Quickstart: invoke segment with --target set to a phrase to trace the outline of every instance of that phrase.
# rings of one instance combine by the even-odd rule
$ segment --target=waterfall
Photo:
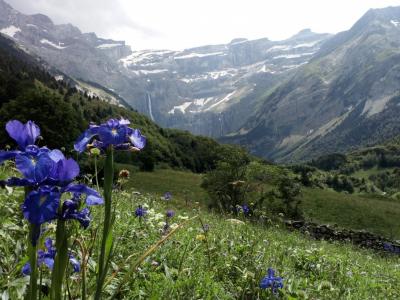
[[[149,93],[147,93],[148,107],[150,117],[152,121],[155,121],[154,117],[152,113],[152,108],[151,97]]]

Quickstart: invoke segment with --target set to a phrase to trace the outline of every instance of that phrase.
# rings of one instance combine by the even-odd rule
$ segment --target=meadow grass
[[[106,279],[105,300],[119,290],[118,297],[126,299],[276,299],[270,292],[259,289],[259,283],[269,267],[275,268],[278,276],[284,277],[284,287],[276,297],[284,299],[399,299],[400,263],[398,256],[385,255],[357,248],[352,245],[317,241],[300,234],[287,231],[276,224],[263,225],[250,222],[242,216],[232,220],[233,216],[211,213],[191,203],[189,207],[175,206],[177,200],[167,202],[152,194],[136,195],[130,191],[114,192],[114,202],[116,209],[116,220],[114,232],[117,242],[110,273]],[[20,216],[19,205],[23,192],[15,189],[9,196],[3,189],[0,193],[1,230],[0,289],[12,299],[19,299],[28,283],[20,272],[26,254],[25,239],[27,228]],[[161,238],[165,220],[164,211],[172,208],[177,212],[170,222],[171,229],[179,224],[186,223],[140,264],[136,264],[138,258]],[[90,228],[82,233],[78,239],[84,245],[90,245],[97,227],[101,222],[101,208],[96,208],[93,212],[94,219]],[[74,275],[69,278],[69,288],[72,300],[80,297],[80,275]],[[88,278],[94,279],[97,252],[93,252],[88,264]],[[142,205],[148,209],[147,217],[142,220],[136,217],[134,212],[138,205]],[[88,280],[88,294],[93,293],[95,281]],[[43,269],[44,284],[48,284],[48,271]],[[54,228],[51,224],[44,235],[53,235]],[[81,257],[80,249],[75,242],[74,251]],[[209,231],[205,233],[201,223],[209,225]],[[186,219],[198,216],[190,221]]]
[[[302,208],[307,219],[320,223],[336,224],[341,227],[350,229],[365,230],[391,238],[400,239],[400,203],[391,199],[381,197],[377,197],[340,193],[326,189],[321,189],[303,188],[302,204]]]
[[[348,229],[362,230],[364,229],[389,238],[400,239],[400,202],[391,198],[375,195],[365,195],[340,193],[330,189],[308,188],[303,187],[301,197],[302,203],[301,207],[307,220],[325,224],[335,224],[340,227]],[[132,188],[141,192],[150,193],[161,196],[168,190],[177,198],[176,204],[182,204],[187,194],[192,202],[208,203],[209,197],[205,191],[200,187],[202,179],[201,175],[192,173],[165,169],[152,172],[131,172],[131,178],[127,184],[127,187]],[[268,186],[269,190],[274,186]]]
[[[116,217],[114,232],[116,247],[111,263],[111,270],[106,279],[104,298],[108,299],[115,293],[118,299],[400,299],[400,256],[384,254],[346,244],[317,241],[300,233],[287,231],[280,225],[267,220],[261,224],[250,221],[242,215],[238,216],[215,214],[194,201],[185,204],[183,189],[191,191],[195,195],[199,195],[201,176],[168,170],[160,170],[153,173],[134,173],[124,191],[114,191],[113,195]],[[0,295],[6,299],[21,299],[29,281],[21,275],[21,269],[26,259],[26,236],[28,228],[21,215],[20,206],[23,195],[21,188],[12,191],[0,190],[0,274]],[[99,243],[96,233],[101,224],[102,207],[94,207],[92,225],[85,231],[79,230],[79,235],[72,248],[77,257],[82,258],[82,248],[89,252],[93,243]],[[284,278],[284,288],[275,296],[268,290],[260,290],[259,283],[269,267],[276,269],[277,275]],[[170,230],[183,225],[138,264],[138,259],[149,249],[164,237],[165,211],[173,208],[177,214],[169,221]],[[92,250],[87,266],[87,295],[94,295],[97,252]],[[80,274],[69,275],[69,289],[71,299],[79,299],[81,295],[80,285],[82,278]],[[145,219],[135,218],[135,209],[141,204],[149,211]],[[168,189],[175,195],[171,201],[160,200],[160,196]],[[42,268],[43,283],[48,286],[50,275],[46,268]],[[43,237],[54,235],[55,226],[49,224]],[[207,224],[210,231],[204,232],[202,224]],[[327,196],[325,191],[319,195],[321,199]],[[134,190],[142,191],[142,195],[134,194]]]

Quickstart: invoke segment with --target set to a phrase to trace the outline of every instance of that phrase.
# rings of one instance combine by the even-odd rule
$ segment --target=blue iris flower
[[[137,206],[139,207],[135,210],[135,213],[136,217],[140,217],[139,218],[143,217],[147,214],[147,210],[141,206]]]
[[[11,138],[13,138],[17,143],[21,151],[24,151],[27,146],[35,144],[36,140],[40,134],[40,129],[34,122],[30,121],[24,124],[17,120],[13,120],[6,123],[6,130]]]
[[[100,125],[92,125],[79,137],[74,146],[75,150],[79,152],[85,151],[89,143],[94,139],[92,146],[103,150],[107,148],[108,146],[113,145],[115,149],[122,150],[140,150],[144,148],[146,143],[146,139],[138,129],[133,129],[127,126],[131,123],[127,120],[122,118],[119,120],[115,119],[111,119]]]
[[[400,254],[400,246],[395,245],[390,243],[386,243],[386,241],[383,245],[385,251],[386,251],[396,254]]]
[[[40,133],[40,129],[34,122],[28,121],[25,125],[15,119],[6,123],[6,129],[9,134],[18,144],[19,150],[13,151],[0,151],[0,164],[6,159],[15,159],[16,166],[23,176],[23,178],[12,177],[1,183],[10,186],[31,186],[34,190],[28,194],[22,206],[24,216],[30,223],[38,225],[48,222],[57,218],[57,211],[59,207],[62,194],[66,192],[84,194],[86,195],[86,206],[103,204],[103,200],[98,192],[82,184],[74,184],[73,181],[79,174],[80,170],[78,165],[75,160],[66,158],[60,150],[50,150],[45,147],[40,148],[34,144]],[[87,227],[90,220],[88,208],[81,211],[75,210],[67,210],[65,218],[70,219],[75,219],[81,222],[82,226]]]
[[[38,267],[45,265],[48,269],[52,270],[54,265],[54,261],[56,254],[56,249],[53,245],[53,241],[49,238],[45,240],[44,246],[45,244],[45,250],[38,250],[38,258],[37,263],[38,261]],[[71,254],[69,254],[69,260],[74,272],[79,272],[80,270],[80,264],[76,258]],[[31,267],[29,262],[28,262],[23,266],[22,270],[22,274],[25,276],[29,275],[31,272]]]
[[[73,198],[69,200],[64,201],[63,205],[61,218],[65,220],[76,220],[80,223],[82,227],[86,229],[89,225],[91,220],[90,215],[90,211],[87,207],[79,211],[79,208],[81,204],[81,200],[80,195],[79,193],[75,193]]]
[[[243,204],[241,207],[242,210],[245,215],[248,215],[250,212],[250,208],[247,206],[249,205]]]
[[[176,213],[172,210],[167,210],[166,215],[167,218],[172,218],[175,214]]]
[[[261,289],[265,289],[270,288],[273,294],[274,293],[275,294],[279,288],[283,288],[283,279],[280,277],[275,277],[275,271],[271,268],[269,268],[267,272],[267,276],[266,276],[262,279],[260,283],[260,287]]]
[[[170,192],[166,192],[163,197],[164,199],[164,200],[168,201],[172,199],[172,194]]]
[[[42,186],[38,190],[30,192],[26,198],[22,206],[23,216],[32,224],[40,225],[44,223],[55,219],[59,205],[61,196],[57,188],[49,186]]]

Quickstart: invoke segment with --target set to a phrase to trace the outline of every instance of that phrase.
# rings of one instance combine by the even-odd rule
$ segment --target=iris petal
[[[30,181],[24,178],[11,177],[6,180],[5,183],[8,186],[28,186],[33,185],[33,182]]]
[[[11,138],[13,138],[17,143],[21,149],[24,149],[26,145],[25,142],[26,140],[24,134],[24,126],[20,121],[16,120],[12,120],[12,121],[7,122],[6,126],[6,130]]]
[[[104,203],[103,199],[98,192],[93,189],[90,188],[85,185],[81,184],[70,184],[63,190],[66,192],[76,193],[85,194],[87,195],[86,202],[87,206],[99,205]]]
[[[31,267],[29,262],[28,262],[26,263],[25,263],[22,269],[22,274],[25,276],[27,276],[31,274]]]
[[[74,149],[80,153],[86,150],[86,147],[87,145],[94,136],[97,135],[99,126],[91,126],[89,129],[84,132],[83,133],[78,139],[74,145]]]
[[[59,161],[65,159],[65,156],[64,155],[60,150],[56,149],[54,150],[53,150],[49,152],[49,156],[53,161],[57,163]]]
[[[24,127],[26,136],[26,141],[27,145],[31,145],[36,143],[35,142],[37,138],[40,134],[40,129],[34,122],[30,121],[28,121],[25,125]]]
[[[40,183],[47,178],[53,166],[53,162],[49,156],[45,153],[39,154],[38,156],[34,156],[24,153],[16,156],[16,166],[19,171],[24,175],[26,179],[31,180],[37,183]]]
[[[71,254],[69,256],[69,260],[73,268],[73,270],[75,273],[80,272],[80,264],[78,260]]]
[[[21,149],[25,149],[26,146],[34,144],[37,138],[40,134],[40,129],[34,122],[28,121],[24,126],[20,121],[16,120],[11,120],[6,125],[6,129],[11,138],[15,140]]]
[[[7,160],[14,159],[17,155],[21,153],[20,151],[0,151],[0,164]]]
[[[56,178],[55,179],[59,180],[61,182],[68,182],[73,180],[78,176],[80,171],[79,166],[75,160],[73,159],[61,159],[57,164]]]
[[[101,125],[98,132],[100,139],[105,145],[105,146],[122,144],[126,141],[127,131],[127,130],[126,126],[117,126]],[[110,120],[109,123],[115,123]]]
[[[31,192],[26,198],[22,207],[24,217],[31,223],[34,224],[39,225],[52,220],[56,218],[57,208],[58,210],[60,199],[60,193],[46,188],[42,188],[37,191]]]
[[[49,257],[45,257],[43,260],[43,263],[51,270],[53,269],[54,263],[54,258]]]
[[[129,138],[131,142],[135,147],[139,149],[143,149],[144,148],[146,144],[146,140],[145,136],[141,135],[141,134],[140,130],[136,129],[135,128],[129,136]]]

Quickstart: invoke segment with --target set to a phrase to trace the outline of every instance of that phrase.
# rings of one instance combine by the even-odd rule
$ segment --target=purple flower
[[[82,227],[86,229],[89,225],[91,220],[90,215],[90,211],[87,207],[79,211],[80,203],[81,202],[79,194],[75,194],[73,198],[68,200],[65,200],[63,204],[62,211],[61,219],[68,220],[74,220],[78,221],[81,225]]]
[[[29,263],[25,263],[23,267],[22,268],[22,273],[24,276],[28,276],[31,272],[31,267]]]
[[[168,201],[172,199],[172,194],[170,192],[166,192],[163,197],[164,200]]]
[[[176,213],[172,210],[167,210],[166,215],[167,218],[172,218],[175,214]]]
[[[202,227],[202,228],[204,232],[208,232],[209,230],[209,225],[208,224],[204,224]]]
[[[45,244],[45,250],[38,250],[38,258],[37,256],[38,267],[42,266],[43,265],[47,266],[50,270],[52,270],[54,266],[54,261],[56,254],[56,249],[53,245],[53,241],[49,238],[45,240],[44,246]],[[75,272],[79,272],[80,270],[80,264],[72,254],[69,254],[69,260],[73,268],[74,273]],[[23,266],[22,270],[22,274],[25,276],[29,275],[31,272],[31,267],[29,262],[28,262]]]
[[[249,209],[248,205],[244,204],[241,206],[242,212],[243,210],[244,215],[248,215],[250,212],[250,207]]]
[[[140,217],[139,218],[143,217],[147,214],[147,210],[143,208],[143,207],[139,205],[135,211],[135,213],[136,217]]]
[[[17,120],[13,120],[6,123],[6,130],[11,138],[13,138],[17,143],[20,149],[20,150],[24,151],[27,146],[35,144],[36,140],[40,134],[40,129],[34,122],[30,121],[24,124]]]
[[[57,213],[61,197],[64,192],[70,192],[74,193],[73,199],[64,201],[61,218],[66,219],[74,219],[80,222],[85,229],[89,224],[90,220],[90,212],[87,207],[80,211],[78,209],[80,205],[80,197],[83,193],[87,195],[85,202],[87,206],[102,204],[103,200],[99,194],[94,190],[84,185],[71,184],[66,187],[61,189],[53,186],[41,186],[35,191],[30,192],[22,205],[23,215],[32,224],[40,225],[55,219],[58,217]]]
[[[35,191],[30,192],[22,205],[22,209],[24,217],[32,224],[40,225],[44,223],[52,220],[56,218],[57,211],[59,206],[60,200],[61,195],[55,187],[44,186]]]
[[[69,254],[69,261],[73,268],[73,272],[77,273],[80,272],[80,262],[71,254]]]
[[[390,253],[396,254],[400,254],[400,246],[397,246],[393,244],[385,242],[383,245],[385,251],[392,252]]]
[[[138,129],[133,129],[127,126],[131,123],[127,120],[122,118],[119,120],[111,119],[100,125],[92,125],[79,137],[74,146],[75,150],[79,152],[84,152],[91,140],[96,138],[92,144],[95,147],[103,150],[107,148],[108,146],[113,145],[115,149],[124,150],[139,150],[143,149],[146,143],[146,139]]]
[[[260,283],[260,287],[261,289],[265,289],[270,288],[273,294],[277,293],[277,289],[279,288],[283,288],[283,279],[280,277],[275,277],[275,271],[271,268],[269,268],[267,272],[269,274],[262,279]]]

